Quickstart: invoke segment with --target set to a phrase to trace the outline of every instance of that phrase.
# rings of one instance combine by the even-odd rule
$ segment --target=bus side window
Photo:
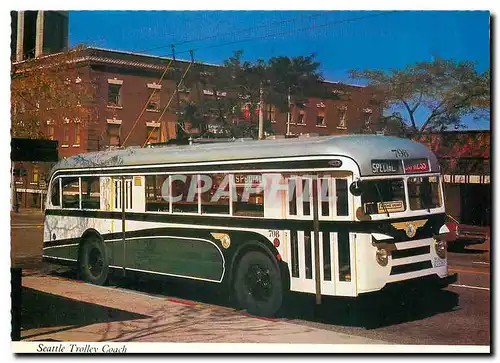
[[[198,213],[198,199],[199,195],[197,191],[197,175],[186,175],[185,181],[181,179],[174,178],[172,175],[171,189],[170,193],[172,200],[172,212],[177,213]]]
[[[264,216],[264,190],[262,182],[262,174],[234,174],[234,186],[235,192],[233,192],[234,199],[233,200],[233,215],[245,216],[262,217]]]
[[[59,178],[54,179],[51,186],[51,204],[54,206],[60,206],[60,195]]]
[[[82,204],[82,209],[100,209],[100,184],[99,177],[82,177],[81,182]]]
[[[229,214],[229,175],[220,173],[216,174],[202,175],[200,187],[203,192],[200,193],[201,203],[201,210],[202,214]],[[209,185],[211,187],[207,189]]]
[[[288,192],[287,196],[289,205],[289,215],[297,215],[297,210],[296,189],[296,181],[295,177],[290,177],[288,180]]]
[[[79,177],[73,177],[71,178],[62,178],[62,208],[74,208],[79,209]]]
[[[169,189],[168,183],[169,183],[169,175],[146,175],[145,179],[146,207],[146,211],[154,211],[169,212],[170,210],[169,195],[164,195],[161,193],[168,193]]]
[[[336,200],[337,216],[347,216],[349,215],[348,208],[348,199],[347,180],[345,179],[336,179],[335,181],[336,193]]]

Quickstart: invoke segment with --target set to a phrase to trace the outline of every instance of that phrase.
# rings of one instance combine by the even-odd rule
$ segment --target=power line
[[[177,46],[205,40],[215,39],[223,36],[232,35],[257,29],[269,27],[269,26],[283,24],[295,21],[299,19],[304,19],[314,17],[324,16],[328,14],[327,12],[322,12],[306,16],[302,16],[288,19],[282,21],[272,22],[267,24],[263,24],[258,26],[251,27],[223,33],[188,40],[172,44],[175,46]],[[171,46],[171,44],[167,45],[163,45],[151,48],[149,48],[137,51],[133,51],[140,53],[155,50],[166,48]]]
[[[296,29],[289,31],[275,33],[262,36],[254,37],[247,38],[230,42],[208,46],[195,48],[185,51],[177,52],[177,54],[182,54],[187,53],[191,51],[196,51],[204,49],[210,49],[235,44],[251,41],[265,39],[271,37],[289,34],[308,30],[327,27],[335,25],[353,22],[369,18],[388,15],[398,11],[384,11],[376,14],[372,14],[365,16],[343,20],[326,23],[303,28]]]

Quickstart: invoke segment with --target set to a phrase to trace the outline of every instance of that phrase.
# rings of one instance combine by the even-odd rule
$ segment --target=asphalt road
[[[489,245],[470,246],[462,251],[452,251],[448,253],[450,272],[456,272],[460,275],[457,283],[442,291],[423,294],[415,294],[409,293],[403,296],[384,295],[371,298],[363,301],[329,297],[323,298],[322,305],[316,307],[313,295],[293,293],[288,303],[280,314],[279,319],[295,324],[306,326],[401,344],[476,345],[490,345],[490,276]],[[77,278],[70,270],[36,263],[41,254],[42,218],[40,214],[12,216],[12,243],[11,254],[13,266],[31,268],[43,273],[70,278]],[[128,291],[139,292],[153,296],[166,296],[221,306],[230,306],[222,293],[211,286],[194,282],[165,281],[124,278],[115,275],[111,280],[110,287]],[[36,293],[31,291],[23,297],[23,321],[30,320],[30,304],[35,304],[37,300]]]

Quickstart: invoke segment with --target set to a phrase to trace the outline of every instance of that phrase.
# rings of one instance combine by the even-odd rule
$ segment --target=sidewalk
[[[37,340],[92,342],[107,341],[147,342],[264,343],[317,344],[390,344],[386,342],[289,323],[278,319],[270,319],[248,316],[229,308],[196,303],[162,297],[150,296],[139,293],[121,290],[110,287],[101,287],[62,278],[42,275],[23,276],[22,283],[23,287],[50,294],[49,298],[60,299],[58,303],[67,307],[63,310],[57,307],[61,322],[56,324],[51,320],[49,326],[35,326],[22,330],[21,334],[23,341]],[[93,318],[91,322],[71,321],[64,322],[64,316],[74,314],[85,315],[85,308],[96,316],[100,315],[102,319]],[[98,313],[99,308],[106,310]],[[29,305],[23,309],[30,309]]]

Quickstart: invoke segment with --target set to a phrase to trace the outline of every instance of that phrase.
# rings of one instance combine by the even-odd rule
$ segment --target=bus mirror
[[[360,196],[363,192],[363,183],[360,181],[355,181],[353,182],[352,182],[349,189],[351,193],[355,196]]]

